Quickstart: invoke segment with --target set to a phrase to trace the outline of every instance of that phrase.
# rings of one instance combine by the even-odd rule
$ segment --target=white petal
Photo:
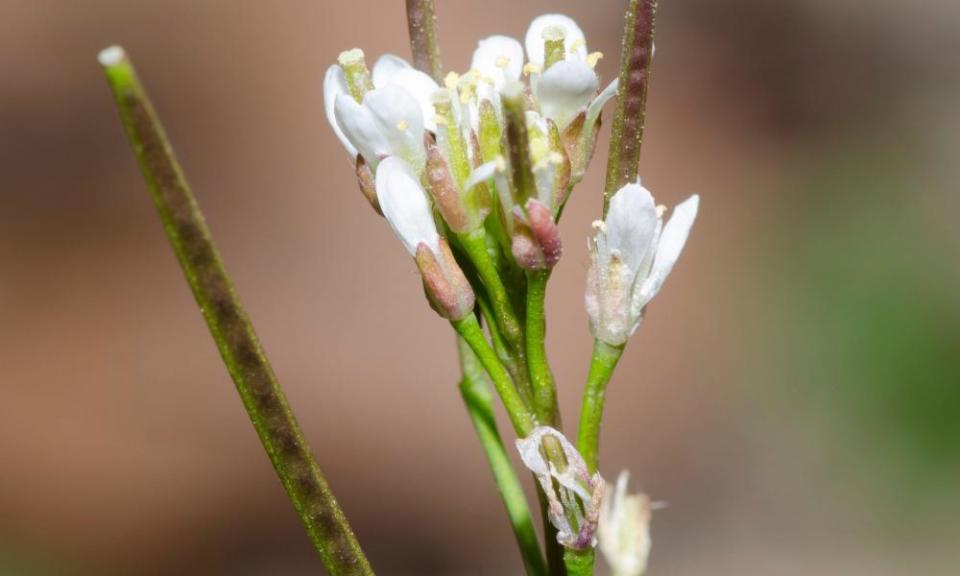
[[[607,87],[590,102],[586,116],[586,127],[590,128],[599,116],[602,109],[609,100],[617,94],[620,79],[616,78]]]
[[[432,132],[436,131],[435,113],[431,99],[432,95],[440,86],[428,75],[418,70],[411,68],[407,68],[396,71],[391,77],[390,84],[398,85],[407,90],[417,101],[420,106],[425,129]]]
[[[410,69],[411,65],[407,61],[400,57],[392,54],[384,54],[378,59],[373,68],[371,75],[372,81],[376,89],[385,86],[392,81],[395,74],[401,70]]]
[[[390,84],[381,88],[376,88],[365,95],[363,105],[370,111],[379,131],[389,143],[391,154],[398,155],[405,159],[418,173],[422,170],[426,156],[423,140],[424,133],[422,113],[417,101],[408,91],[396,84]]]
[[[556,63],[540,77],[536,90],[542,113],[553,120],[561,131],[581,112],[585,110],[596,93],[598,86],[598,79],[594,71],[586,63],[576,60],[568,60]]]
[[[567,50],[568,57],[572,54],[576,59],[585,60],[587,55],[587,51],[584,34],[574,20],[564,15],[556,14],[546,14],[538,17],[532,21],[525,37],[525,47],[529,61],[537,66],[542,68],[544,64],[544,43],[543,32],[547,27],[556,26],[563,28],[566,32],[565,46]]]
[[[427,194],[405,161],[398,157],[389,157],[381,162],[376,173],[376,186],[378,202],[385,217],[410,254],[415,256],[418,244],[425,241],[435,254],[439,254],[439,235],[436,228]]]
[[[610,252],[616,251],[620,256],[622,262],[628,266],[633,274],[637,273],[644,258],[652,250],[659,219],[652,195],[639,182],[626,185],[616,192],[611,199],[608,213],[605,220],[607,247]]]
[[[340,127],[335,115],[335,102],[338,95],[343,94],[349,95],[349,92],[345,75],[342,69],[339,65],[335,64],[328,68],[325,74],[323,89],[324,91],[324,106],[327,119],[336,135],[338,137],[350,156],[355,159],[357,155],[357,150],[345,135]]]
[[[694,195],[674,208],[670,219],[664,226],[650,272],[640,288],[639,301],[634,305],[641,309],[658,293],[682,251],[697,214],[699,201],[698,195]]]
[[[524,61],[524,55],[522,45],[516,39],[500,35],[496,35],[480,40],[472,58],[471,68],[477,70],[483,78],[492,80],[498,91],[507,80],[519,80],[521,75]]]
[[[374,118],[369,109],[359,104],[348,94],[337,94],[334,105],[334,112],[336,120],[348,141],[363,157],[370,168],[374,170],[382,157],[389,155],[390,151],[389,143],[380,131]]]
[[[494,177],[497,172],[499,163],[496,159],[474,168],[464,186],[465,190],[470,190],[477,185],[485,182]]]

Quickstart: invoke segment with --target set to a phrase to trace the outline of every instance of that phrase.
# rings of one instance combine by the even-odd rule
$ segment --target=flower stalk
[[[585,386],[580,417],[577,442],[577,447],[584,459],[590,472],[594,473],[598,471],[599,437],[607,386],[623,352],[624,346],[614,346],[599,340],[595,340],[589,373]]]
[[[459,387],[463,400],[484,452],[503,503],[523,560],[527,576],[548,576],[547,567],[540,548],[525,495],[519,479],[514,471],[497,427],[491,398],[485,373],[471,349],[462,338],[458,338],[458,345],[462,377]]]
[[[131,145],[138,159],[150,193],[178,260],[256,431],[313,544],[330,574],[339,576],[372,575],[372,570],[345,516],[314,458],[219,256],[204,218],[176,159],[159,120],[131,62],[120,47],[111,47],[100,53],[100,61]]]

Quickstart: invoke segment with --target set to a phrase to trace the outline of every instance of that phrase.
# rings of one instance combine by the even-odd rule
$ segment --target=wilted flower
[[[548,513],[551,523],[557,531],[557,542],[568,548],[582,550],[593,546],[601,502],[606,485],[599,473],[591,475],[581,455],[560,432],[550,427],[542,426],[536,428],[525,438],[516,440],[521,459],[536,477],[548,500]]]
[[[589,269],[585,301],[592,332],[595,338],[614,346],[622,345],[635,331],[641,322],[646,306],[659,291],[681,253],[697,213],[699,197],[694,195],[676,207],[670,220],[664,225],[661,218],[666,208],[656,206],[651,193],[638,182],[623,187],[612,197],[606,220],[593,223],[597,231],[592,243],[591,265]]]
[[[598,547],[612,571],[613,576],[640,576],[645,572],[651,547],[650,524],[652,507],[649,498],[643,494],[627,494],[626,490],[629,477],[628,472],[623,471],[618,478],[615,488],[607,490],[601,510],[597,532]]]

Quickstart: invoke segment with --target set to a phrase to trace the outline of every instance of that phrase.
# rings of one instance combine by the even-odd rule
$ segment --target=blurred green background
[[[120,42],[131,52],[168,128],[227,262],[322,465],[380,574],[520,574],[518,555],[455,388],[455,355],[449,331],[424,304],[414,267],[356,190],[349,164],[322,116],[322,74],[340,50],[360,45],[371,59],[382,52],[408,53],[402,1],[257,1],[0,0],[0,574],[309,574],[321,569],[260,449],[162,235],[94,59],[99,48]],[[702,211],[686,252],[632,344],[611,387],[600,470],[610,479],[625,467],[648,493],[671,504],[655,516],[651,574],[732,575],[954,575],[960,565],[960,363],[960,111],[960,4],[952,0],[727,0],[662,1],[641,175],[660,201],[671,205],[698,191]],[[565,254],[549,290],[550,348],[568,426],[574,422],[590,344],[582,302],[587,234],[599,211],[604,145],[564,215]],[[607,79],[615,74],[623,1],[438,1],[445,64],[463,70],[478,38],[498,32],[521,37],[530,19],[548,10],[569,14],[580,23]]]

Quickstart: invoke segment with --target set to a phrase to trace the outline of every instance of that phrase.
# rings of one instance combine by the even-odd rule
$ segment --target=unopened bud
[[[520,211],[518,207],[514,209],[514,231],[512,249],[513,255],[520,267],[529,270],[544,270],[553,268],[562,256],[562,244],[558,227],[549,208],[534,198],[527,202],[526,211]]]
[[[441,316],[452,321],[459,320],[473,312],[475,297],[473,290],[453,256],[446,239],[441,237],[439,241],[439,250],[436,254],[425,242],[417,246],[415,260],[422,277],[425,291],[433,309]]]
[[[451,174],[447,163],[437,146],[429,146],[427,153],[426,174],[429,185],[430,193],[441,215],[452,231],[459,234],[467,231],[469,227],[468,219],[465,208]]]

